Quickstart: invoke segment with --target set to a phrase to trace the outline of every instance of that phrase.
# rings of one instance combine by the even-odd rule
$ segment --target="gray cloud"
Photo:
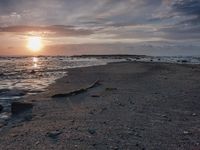
[[[180,40],[193,39],[197,40],[200,39],[200,0],[78,0],[74,1],[68,0],[37,0],[33,1],[29,0],[0,0],[0,27],[1,32],[12,32],[23,33],[32,31],[39,32],[45,32],[52,33],[49,35],[60,36],[76,36],[83,35],[81,36],[96,35],[97,38],[98,35],[107,34],[107,38],[120,39],[147,39],[151,40],[153,38],[169,40]],[[51,26],[56,24],[62,25],[64,26]]]
[[[56,25],[52,25],[54,26],[14,26],[4,27],[0,27],[0,32],[3,33],[8,33],[27,34],[31,34],[31,32],[36,32],[40,34],[44,34],[48,36],[81,36],[94,34],[92,30],[81,29],[77,29],[72,26]]]

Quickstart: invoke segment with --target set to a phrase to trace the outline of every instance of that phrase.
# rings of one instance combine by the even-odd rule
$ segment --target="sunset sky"
[[[86,54],[135,54],[158,55],[200,55],[200,0],[0,0],[0,55],[32,55],[31,51],[27,49],[27,44],[29,37],[34,36],[41,37],[44,46],[38,54],[45,55],[63,55]]]

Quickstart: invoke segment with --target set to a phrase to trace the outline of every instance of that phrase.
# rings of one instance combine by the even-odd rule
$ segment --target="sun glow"
[[[27,46],[31,51],[36,52],[40,51],[42,48],[43,47],[42,42],[42,38],[41,37],[33,36],[31,37],[29,37],[28,40]]]

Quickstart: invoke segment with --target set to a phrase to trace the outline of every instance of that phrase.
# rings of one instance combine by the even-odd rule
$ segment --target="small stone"
[[[188,131],[184,131],[183,134],[187,135],[192,134]]]
[[[112,148],[114,149],[112,150],[118,150],[120,148],[116,146]]]
[[[72,119],[70,122],[71,122],[72,124],[76,121]]]
[[[119,102],[118,105],[122,107],[124,107],[126,105]]]
[[[168,118],[168,116],[166,115],[162,115],[163,118]]]
[[[192,113],[192,116],[197,116],[197,114],[196,113]]]
[[[93,135],[94,134],[96,133],[96,130],[94,129],[88,129],[88,132]]]
[[[63,132],[59,131],[53,131],[46,134],[48,135],[48,136],[54,139],[58,137],[57,136],[61,134]]]
[[[15,134],[11,134],[12,137],[17,137],[19,135]]]
[[[41,142],[38,141],[34,144],[37,145]]]
[[[95,95],[91,95],[91,97],[95,97],[96,98],[100,97],[100,95],[94,94]]]
[[[102,108],[100,112],[102,113],[103,112],[107,110],[107,108],[105,107],[103,108]]]
[[[139,144],[137,143],[134,145],[137,147],[139,147]]]
[[[103,124],[107,124],[106,120],[105,122],[104,120]]]
[[[187,63],[189,61],[185,60],[180,61],[183,63]]]
[[[117,88],[106,88],[106,91],[112,91],[117,90]]]
[[[94,114],[96,111],[96,109],[92,109],[94,110],[90,110],[89,113],[89,114],[94,115]]]
[[[37,72],[34,70],[33,70],[29,73],[34,74]]]

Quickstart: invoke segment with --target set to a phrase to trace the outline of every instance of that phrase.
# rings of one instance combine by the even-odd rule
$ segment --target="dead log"
[[[60,94],[56,94],[51,97],[53,98],[59,98],[72,96],[77,95],[83,93],[92,88],[96,86],[100,85],[100,84],[99,80],[96,80],[96,81],[92,83],[92,84],[87,87],[76,90],[66,93]]]

